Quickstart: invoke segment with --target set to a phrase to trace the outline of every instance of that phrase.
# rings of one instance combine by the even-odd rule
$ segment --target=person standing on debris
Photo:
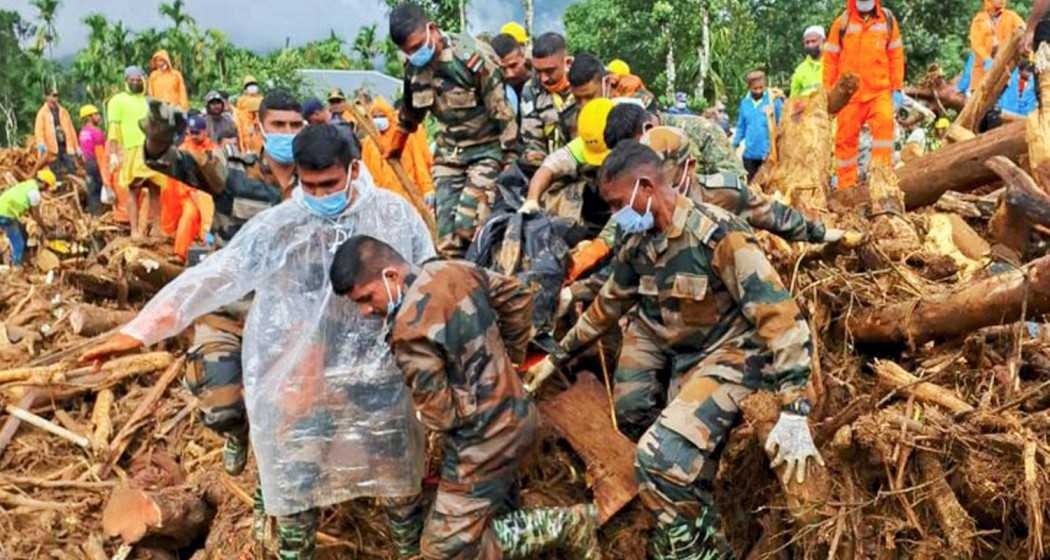
[[[237,135],[240,151],[246,154],[260,154],[265,139],[259,129],[258,111],[263,98],[259,85],[253,76],[249,75],[243,79],[242,92],[235,105],[233,113],[237,128]]]
[[[575,117],[575,100],[571,95],[568,75],[572,58],[568,56],[565,39],[559,33],[547,32],[535,39],[532,49],[532,65],[535,76],[525,84],[521,94],[521,136],[523,155],[521,161],[530,172],[541,164],[545,157],[565,145],[574,137]]]
[[[859,148],[861,129],[868,123],[872,137],[871,160],[892,168],[895,127],[894,111],[901,105],[905,71],[905,57],[899,22],[893,13],[881,6],[881,0],[847,0],[847,11],[833,22],[824,50],[823,67],[824,88],[829,92],[843,75],[853,74],[859,77],[859,88],[836,118],[835,152],[837,189],[848,189],[856,185],[859,177]]]
[[[740,420],[739,401],[764,386],[778,390],[784,407],[765,447],[774,456],[773,468],[787,462],[784,479],[805,480],[807,459],[823,462],[812,440],[806,417],[811,407],[804,395],[811,368],[812,350],[807,322],[745,223],[717,207],[695,203],[679,193],[662,171],[663,162],[653,150],[634,141],[625,141],[610,154],[600,172],[602,194],[617,211],[615,219],[625,235],[612,261],[613,273],[587,311],[561,341],[557,351],[529,370],[527,388],[532,392],[575,353],[618,324],[619,319],[637,304],[637,321],[625,336],[621,361],[635,359],[639,369],[670,367],[672,376],[667,408],[640,439],[635,464],[641,502],[657,519],[650,541],[650,559],[732,558],[712,493],[720,452],[733,426]]]
[[[209,373],[215,381],[228,380],[244,366],[244,399],[259,476],[256,535],[260,539],[265,528],[263,513],[277,517],[278,557],[299,560],[313,559],[320,508],[363,496],[404,500],[418,495],[423,472],[423,430],[413,416],[411,400],[388,349],[375,341],[382,335],[382,322],[361,316],[351,301],[334,296],[327,276],[337,247],[354,232],[384,240],[414,264],[435,256],[427,227],[408,203],[374,185],[356,146],[331,125],[314,125],[295,134],[291,147],[299,181],[289,199],[249,220],[229,244],[186,271],[162,289],[122,331],[80,356],[84,363],[153,344],[182,332],[196,319],[255,292],[244,330],[244,353],[229,354]],[[284,111],[266,107],[287,93],[271,92],[263,103],[261,116],[268,127]],[[399,536],[407,542],[418,541],[418,532]]]
[[[236,123],[230,114],[225,111],[225,102],[219,92],[213,90],[208,92],[205,98],[205,105],[206,111],[205,118],[209,138],[216,144],[220,144],[223,140],[231,135],[236,139],[237,131],[237,127]]]
[[[37,172],[36,177],[15,184],[0,193],[0,227],[6,235],[11,248],[11,265],[17,269],[22,266],[27,242],[27,234],[20,220],[26,213],[30,215],[45,236],[48,229],[38,210],[42,200],[41,189],[41,182],[47,188],[54,187],[57,181],[55,174],[49,169],[45,168]]]
[[[464,34],[444,34],[416,3],[402,2],[390,14],[390,37],[408,58],[405,67],[406,93],[399,113],[398,128],[384,152],[384,159],[399,157],[410,135],[415,132],[429,112],[441,125],[436,140],[435,164],[432,171],[436,188],[438,251],[446,258],[458,258],[464,255],[477,229],[487,220],[496,195],[495,181],[501,169],[515,160],[518,129],[514,113],[507,101],[498,59],[490,47]]]
[[[158,223],[160,208],[160,190],[165,181],[164,177],[145,165],[143,150],[145,136],[138,123],[149,113],[145,93],[145,72],[137,66],[129,66],[124,73],[126,90],[112,97],[107,105],[108,124],[107,151],[110,155],[110,170],[119,169],[119,187],[126,191],[126,206],[133,239],[139,239],[145,236],[147,225]],[[144,188],[147,192],[145,213],[148,219],[146,224],[141,223],[139,213],[139,196]]]
[[[77,144],[78,137],[71,118],[68,112],[59,102],[59,93],[57,89],[52,89],[48,94],[43,105],[36,114],[34,128],[37,151],[43,165],[48,165],[61,182],[67,173],[75,171],[74,154],[80,157],[80,150]]]
[[[158,50],[151,58],[147,89],[147,95],[170,104],[185,112],[189,110],[189,101],[186,87],[182,74],[172,66],[171,58],[166,50]]]
[[[100,127],[102,123],[102,116],[95,105],[88,104],[81,107],[79,113],[82,125],[79,135],[79,145],[86,172],[86,185],[88,204],[87,209],[89,213],[96,216],[101,214],[101,201],[102,179],[99,164],[99,158],[105,147],[105,134]]]
[[[740,102],[737,128],[732,145],[736,149],[744,142],[743,164],[746,170],[748,182],[753,180],[759,169],[769,156],[773,147],[774,130],[780,120],[783,104],[783,98],[775,97],[767,90],[765,73],[758,69],[749,73],[746,78],[749,94],[744,96]]]
[[[1001,46],[1005,46],[1016,31],[1025,27],[1025,21],[1014,11],[1006,8],[1007,0],[983,0],[983,7],[973,18],[970,29],[970,47],[975,56],[975,61],[970,82],[970,90],[966,93],[971,93],[979,87],[996,54]]]
[[[388,244],[367,235],[354,236],[337,251],[330,273],[334,293],[353,299],[362,314],[386,317],[387,339],[411,393],[418,416],[429,430],[442,434],[443,455],[437,497],[421,538],[421,557],[431,559],[495,560],[500,558],[529,559],[556,545],[580,560],[599,559],[596,508],[592,505],[525,510],[515,509],[515,474],[535,444],[539,421],[538,410],[526,393],[515,367],[524,361],[532,329],[532,293],[514,278],[488,271],[466,261],[430,261],[413,266]]]
[[[807,28],[803,35],[803,46],[806,57],[799,65],[792,76],[789,97],[794,98],[806,96],[820,90],[823,86],[823,72],[822,51],[826,37],[823,27],[815,25]]]
[[[372,100],[368,113],[380,135],[378,144],[370,137],[366,137],[362,144],[363,160],[372,173],[378,186],[397,192],[401,190],[401,183],[389,163],[381,155],[398,130],[398,113],[383,97],[377,96]],[[435,195],[431,169],[433,162],[433,156],[427,143],[426,131],[421,127],[410,136],[400,156],[400,163],[426,206],[432,209]]]

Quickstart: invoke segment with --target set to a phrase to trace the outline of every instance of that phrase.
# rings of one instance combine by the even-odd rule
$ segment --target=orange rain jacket
[[[377,146],[370,138],[366,138],[362,146],[362,159],[374,178],[377,185],[395,192],[400,191],[400,184],[392,168],[382,157],[383,148],[389,144],[398,128],[397,112],[381,97],[375,97],[369,112],[371,117],[386,117],[389,121],[389,127],[380,137],[381,146]],[[434,190],[431,169],[433,162],[433,156],[427,143],[425,127],[420,127],[409,138],[402,152],[401,163],[406,172],[413,182],[420,196],[424,197]]]
[[[824,70],[823,79],[825,89],[831,90],[841,76],[850,73],[860,76],[860,87],[850,102],[868,102],[880,96],[904,88],[905,58],[898,19],[895,15],[891,26],[881,5],[881,0],[876,0],[875,16],[865,22],[856,6],[856,0],[848,0],[847,11],[835,20],[828,35],[823,57]]]
[[[261,104],[262,96],[258,94],[254,95],[244,94],[239,97],[234,108],[234,119],[237,127],[240,152],[260,154],[264,143],[264,138],[256,125],[259,108]]]
[[[971,91],[976,90],[981,83],[985,72],[985,64],[989,64],[994,57],[994,51],[1000,46],[1005,45],[1016,30],[1025,27],[1025,21],[1015,11],[1006,9],[1006,0],[1003,3],[1003,8],[996,19],[992,17],[995,11],[990,0],[984,0],[984,8],[976,14],[971,24],[970,35],[971,48],[975,55],[975,61],[970,82]]]
[[[159,50],[152,57],[150,63],[151,71],[148,78],[148,95],[180,108],[184,111],[189,111],[189,102],[186,87],[181,72],[175,69],[167,50]],[[161,71],[158,67],[161,61],[166,62],[168,66],[167,70]]]
[[[34,140],[36,145],[42,144],[46,146],[48,160],[58,156],[58,147],[54,119],[50,107],[45,103],[38,111],[35,119],[34,134]],[[66,154],[70,156],[74,155],[78,149],[77,141],[78,137],[71,118],[67,110],[59,104],[59,124],[65,137],[65,145]]]

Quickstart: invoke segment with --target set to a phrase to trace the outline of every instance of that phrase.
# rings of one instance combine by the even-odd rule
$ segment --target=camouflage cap
[[[686,132],[680,128],[668,126],[659,126],[651,129],[642,136],[640,143],[649,147],[665,160],[680,165],[690,158],[697,159],[698,155],[696,148]]]

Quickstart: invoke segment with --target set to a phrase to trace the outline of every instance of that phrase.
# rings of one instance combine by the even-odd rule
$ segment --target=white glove
[[[838,243],[848,248],[855,248],[860,246],[864,241],[864,235],[856,231],[828,228],[825,233],[824,240],[827,243]]]
[[[570,287],[566,286],[561,289],[559,296],[555,315],[555,319],[559,319],[565,316],[570,309],[573,302],[573,293]]]
[[[525,378],[526,381],[525,388],[529,393],[533,393],[542,385],[544,381],[552,375],[557,368],[550,357],[548,356],[539,363],[530,368],[526,373]]]
[[[766,453],[773,457],[770,467],[774,469],[786,463],[783,480],[786,485],[790,482],[792,474],[796,475],[796,481],[801,484],[805,481],[807,459],[814,458],[821,466],[825,464],[814,443],[812,437],[806,417],[782,411],[778,420],[768,437],[765,446]]]
[[[538,213],[541,209],[538,202],[534,200],[527,199],[518,211],[519,213],[523,214],[530,215]]]

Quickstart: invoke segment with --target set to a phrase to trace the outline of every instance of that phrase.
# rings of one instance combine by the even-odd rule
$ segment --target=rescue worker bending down
[[[625,236],[614,255],[612,276],[579,321],[561,340],[559,350],[529,370],[527,387],[531,392],[579,350],[616,325],[621,317],[637,304],[639,312],[624,338],[619,367],[640,371],[670,369],[671,379],[667,406],[639,442],[635,464],[642,502],[658,519],[650,543],[650,558],[689,560],[732,557],[712,495],[718,461],[728,434],[740,418],[739,401],[760,388],[776,389],[785,407],[766,443],[767,451],[777,452],[772,466],[789,463],[784,476],[804,479],[807,458],[823,462],[813,442],[806,419],[810,406],[803,393],[810,375],[812,352],[808,323],[744,222],[719,208],[694,202],[677,192],[662,170],[663,162],[652,149],[629,140],[610,153],[600,172],[601,193],[617,211],[614,217]]]
[[[515,473],[535,442],[539,418],[536,408],[526,393],[514,366],[524,360],[532,329],[532,293],[514,278],[487,271],[467,261],[429,261],[414,267],[388,245],[370,236],[355,236],[338,249],[331,268],[332,290],[353,300],[362,314],[386,317],[387,338],[414,401],[418,417],[431,430],[444,435],[441,477],[435,502],[422,535],[421,549],[424,558],[473,560],[532,559],[549,547],[560,546],[574,558],[592,560],[600,557],[596,537],[596,509],[593,505],[525,510],[514,509]]]

